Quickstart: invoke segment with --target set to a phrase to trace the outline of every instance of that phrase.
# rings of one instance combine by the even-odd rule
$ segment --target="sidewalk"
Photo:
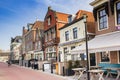
[[[44,72],[41,70],[35,70],[31,68],[26,67],[17,65],[17,66],[28,69],[38,72],[49,75],[54,76],[60,78],[64,80],[79,80],[77,78],[73,79],[73,76],[64,76],[58,75],[54,73],[51,73],[49,69],[49,71],[44,71]],[[83,75],[80,79],[81,80],[87,80],[87,74],[86,73],[84,74]],[[116,79],[112,77],[106,78],[104,77],[104,80],[114,80]],[[97,79],[99,78],[95,79],[95,80],[99,80]],[[120,80],[119,78],[118,80]]]

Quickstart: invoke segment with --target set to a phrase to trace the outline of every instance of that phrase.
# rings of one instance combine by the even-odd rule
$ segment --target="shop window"
[[[75,46],[71,46],[71,50],[75,48]]]
[[[109,52],[101,52],[101,62],[109,62],[110,61],[109,56]]]
[[[85,53],[81,54],[80,55],[81,60],[85,60],[85,55],[83,54]]]

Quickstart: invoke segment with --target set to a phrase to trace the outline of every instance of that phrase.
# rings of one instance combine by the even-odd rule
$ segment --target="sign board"
[[[46,70],[50,70],[51,68],[51,64],[49,63],[44,63],[44,69]]]
[[[116,30],[120,30],[120,26],[116,26]]]

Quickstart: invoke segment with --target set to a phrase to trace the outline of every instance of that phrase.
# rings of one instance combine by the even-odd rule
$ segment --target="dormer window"
[[[107,28],[107,15],[105,9],[103,9],[99,11],[99,30],[102,30]]]
[[[69,16],[68,19],[68,23],[71,23],[72,21],[72,16]]]

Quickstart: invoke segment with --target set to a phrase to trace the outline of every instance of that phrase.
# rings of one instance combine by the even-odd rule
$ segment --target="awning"
[[[88,52],[91,53],[99,52],[108,51],[113,51],[120,50],[120,31],[115,31],[117,32],[113,32],[109,33],[96,36],[95,38],[89,41],[88,42]],[[75,54],[86,53],[86,45],[84,42],[82,45],[77,47],[71,51],[71,54]]]

